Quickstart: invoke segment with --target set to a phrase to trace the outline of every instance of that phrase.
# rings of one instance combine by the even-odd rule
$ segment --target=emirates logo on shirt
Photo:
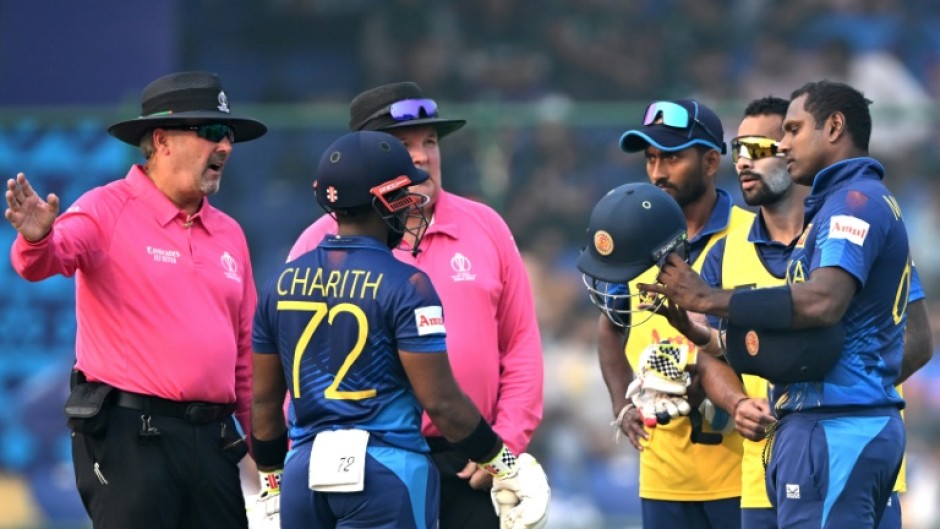
[[[475,274],[471,274],[472,263],[466,256],[459,252],[456,252],[450,261],[451,268],[456,273],[451,276],[453,280],[458,282],[475,280]]]
[[[220,259],[222,267],[226,271],[224,276],[237,282],[241,282],[241,277],[238,271],[238,263],[227,251],[223,253]]]
[[[181,252],[177,250],[163,249],[150,246],[146,246],[147,255],[151,256],[154,262],[176,264],[181,257]]]

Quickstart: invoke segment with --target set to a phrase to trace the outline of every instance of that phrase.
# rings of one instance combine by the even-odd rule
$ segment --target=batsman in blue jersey
[[[343,135],[328,148],[319,162],[315,191],[318,203],[338,221],[338,234],[327,236],[316,249],[281,267],[264,286],[258,301],[253,330],[253,361],[252,450],[261,475],[262,494],[251,515],[254,527],[300,528],[304,527],[437,528],[439,504],[439,477],[419,428],[423,408],[455,448],[494,474],[493,496],[508,494],[514,505],[502,514],[514,528],[539,528],[545,523],[550,493],[544,471],[529,454],[513,455],[457,385],[449,367],[445,344],[445,320],[440,300],[427,275],[395,258],[390,251],[401,243],[411,215],[420,220],[412,233],[416,252],[427,223],[422,208],[428,198],[407,189],[428,179],[427,173],[415,167],[405,147],[395,137],[382,132],[366,131]],[[286,391],[291,394],[287,425],[282,406]]]
[[[907,234],[898,203],[882,182],[885,168],[867,155],[871,128],[870,101],[846,84],[823,81],[810,83],[793,92],[783,125],[784,135],[779,146],[795,183],[813,186],[805,204],[804,232],[795,244],[787,270],[787,286],[734,291],[709,288],[681,259],[671,257],[653,285],[642,285],[643,289],[665,295],[681,308],[728,319],[728,357],[738,354],[732,348],[747,349],[742,355],[781,374],[787,382],[774,384],[770,397],[777,419],[767,471],[767,488],[779,528],[877,527],[896,481],[906,443],[900,412],[905,403],[894,388],[902,371],[903,342],[912,271]],[[740,341],[732,338],[734,328],[741,330]]]

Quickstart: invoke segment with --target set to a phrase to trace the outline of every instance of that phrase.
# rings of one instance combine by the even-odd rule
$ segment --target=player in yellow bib
[[[640,310],[650,301],[636,296],[635,282],[649,283],[659,270],[653,266],[621,288],[623,293],[619,298],[630,305],[617,308],[600,319],[598,347],[602,372],[610,394],[613,414],[623,432],[640,452],[640,494],[644,527],[678,527],[698,529],[737,528],[739,523],[740,471],[743,439],[735,432],[723,435],[711,429],[696,410],[688,417],[679,417],[666,424],[644,429],[639,414],[626,397],[627,387],[638,368],[640,353],[650,345],[666,341],[694,350],[695,346],[669,324],[664,317]],[[733,205],[730,195],[715,187],[715,179],[725,147],[721,122],[714,112],[695,100],[656,101],[648,107],[641,126],[625,133],[621,139],[621,148],[627,152],[644,152],[649,181],[673,197],[681,208],[688,227],[689,261],[697,269],[701,266],[706,250],[734,227],[750,225],[754,214]]]

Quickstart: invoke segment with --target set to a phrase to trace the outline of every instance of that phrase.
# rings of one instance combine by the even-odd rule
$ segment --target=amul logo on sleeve
[[[428,306],[418,308],[414,310],[417,330],[420,336],[431,334],[436,334],[445,333],[445,328],[444,324],[442,306]]]
[[[456,252],[450,261],[451,268],[456,272],[451,278],[455,281],[470,281],[475,280],[475,274],[471,274],[472,263],[466,256],[459,252]]]
[[[863,246],[865,240],[868,234],[870,226],[869,223],[857,217],[845,215],[835,215],[830,219],[829,239],[845,239],[859,246]]]

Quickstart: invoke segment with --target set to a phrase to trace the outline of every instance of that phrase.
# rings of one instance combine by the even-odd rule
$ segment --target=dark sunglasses
[[[230,142],[234,142],[235,138],[234,130],[228,125],[216,123],[217,124],[207,124],[191,126],[167,127],[169,129],[195,131],[198,137],[202,138],[215,143],[221,142],[223,138],[228,138]]]
[[[658,101],[649,105],[644,116],[643,125],[646,126],[654,124],[657,119],[661,119],[661,124],[669,127],[689,130],[689,137],[691,137],[693,124],[698,124],[710,138],[715,142],[716,146],[720,146],[723,152],[724,146],[723,140],[717,137],[703,122],[698,119],[698,105],[695,103],[695,114],[691,116],[686,108],[678,104],[667,101]]]
[[[380,109],[368,117],[365,122],[387,114],[391,116],[395,121],[407,121],[417,119],[423,117],[437,117],[438,113],[438,108],[436,102],[431,99],[404,99],[393,103]]]
[[[731,156],[734,163],[738,163],[738,159],[742,157],[753,161],[769,157],[784,157],[783,153],[779,152],[779,142],[771,138],[763,136],[740,136],[731,140]]]

